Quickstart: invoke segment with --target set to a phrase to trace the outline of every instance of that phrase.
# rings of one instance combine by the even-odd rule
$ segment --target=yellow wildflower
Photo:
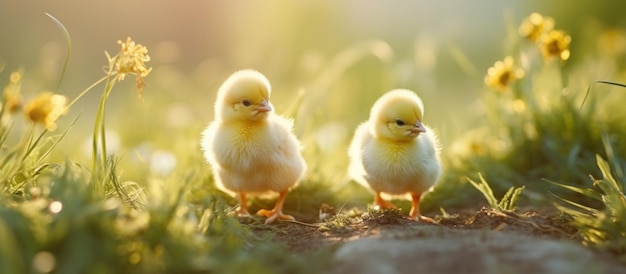
[[[12,113],[16,112],[20,109],[22,104],[21,91],[21,73],[17,71],[10,74],[9,83],[5,88],[3,93],[6,110],[7,112]]]
[[[33,122],[43,124],[48,130],[53,131],[56,129],[56,120],[61,116],[65,114],[67,110],[66,106],[67,100],[65,96],[48,92],[43,92],[25,106],[24,111],[27,117]]]
[[[117,42],[121,47],[121,49],[117,56],[112,58],[107,55],[110,63],[115,62],[115,67],[114,71],[116,72],[118,81],[124,80],[126,75],[130,74],[135,76],[137,80],[137,86],[140,97],[144,86],[143,77],[147,76],[151,72],[152,68],[146,68],[145,62],[150,61],[150,57],[148,54],[148,50],[146,47],[136,43],[129,37],[124,41],[118,40]]]
[[[484,79],[485,84],[489,87],[498,90],[502,91],[506,91],[510,83],[517,80],[522,78],[524,75],[523,69],[515,68],[514,60],[511,56],[507,56],[503,61],[499,61],[495,62],[494,66],[488,69],[487,74]]]
[[[554,19],[550,17],[545,17],[538,13],[534,12],[528,17],[523,21],[519,28],[519,32],[521,36],[528,39],[532,41],[538,41],[543,34],[552,30],[554,26]]]
[[[539,46],[543,56],[546,60],[550,59],[555,56],[559,58],[564,61],[569,60],[570,54],[569,45],[571,41],[571,37],[564,32],[560,30],[553,30],[548,33],[542,36]]]

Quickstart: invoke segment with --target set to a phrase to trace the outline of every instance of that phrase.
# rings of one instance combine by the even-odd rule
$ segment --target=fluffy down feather
[[[432,129],[422,123],[423,111],[423,102],[413,91],[398,89],[389,92],[380,97],[372,107],[369,119],[358,127],[355,133],[349,149],[350,162],[349,173],[351,178],[374,191],[376,195],[374,203],[382,208],[396,206],[382,199],[381,194],[402,195],[410,194],[412,198],[412,208],[410,214],[412,218],[428,221],[433,220],[421,215],[419,211],[419,201],[423,193],[427,192],[439,179],[441,172],[441,166],[439,156],[439,143]]]
[[[277,219],[294,219],[282,213],[282,205],[287,194],[304,176],[307,166],[301,155],[301,144],[292,132],[292,121],[274,114],[273,107],[269,102],[271,90],[269,82],[261,73],[253,70],[244,70],[233,73],[219,88],[215,105],[215,118],[203,132],[201,144],[205,157],[212,168],[217,186],[222,190],[231,194],[238,193],[240,200],[239,215],[247,215],[246,193],[278,192],[280,196],[273,210],[260,210],[257,214],[268,217],[267,224]]]

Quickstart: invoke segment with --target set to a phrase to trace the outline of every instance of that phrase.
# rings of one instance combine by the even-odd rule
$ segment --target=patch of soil
[[[444,213],[433,217],[437,223],[433,224],[410,220],[398,210],[369,210],[365,212],[355,209],[338,214],[331,208],[323,206],[319,212],[324,221],[317,221],[310,217],[297,216],[299,221],[280,221],[270,225],[263,224],[260,218],[248,219],[248,225],[253,232],[263,237],[271,236],[273,241],[284,243],[291,252],[302,254],[326,250],[334,252],[340,263],[329,273],[342,273],[350,269],[363,268],[364,273],[375,273],[388,272],[387,266],[393,269],[392,273],[414,273],[417,267],[425,267],[438,273],[498,273],[502,271],[510,273],[552,273],[568,269],[568,273],[588,273],[590,264],[596,273],[626,273],[626,265],[620,262],[611,254],[583,248],[575,229],[567,224],[571,219],[552,209],[526,209],[515,212],[501,212],[486,208],[475,210],[464,210],[451,214]],[[492,270],[493,262],[498,262]],[[577,250],[574,256],[572,248]],[[382,263],[374,262],[382,259]],[[420,263],[416,266],[417,259]]]
[[[484,207],[477,211],[469,211],[453,215],[440,218],[440,225],[453,228],[480,229],[487,229],[495,232],[500,231],[512,231],[524,234],[541,237],[564,238],[562,237],[573,238],[576,236],[576,229],[568,225],[571,220],[569,217],[558,212],[550,210],[535,210],[531,209],[523,210],[522,213],[508,212],[500,212]]]
[[[424,226],[437,226],[458,229],[485,230],[495,232],[512,232],[539,237],[545,237],[557,239],[576,239],[576,231],[573,227],[566,225],[569,221],[566,216],[555,211],[526,209],[520,211],[521,213],[495,211],[488,208],[482,208],[478,210],[464,210],[460,212],[444,216],[438,215],[433,218],[439,223],[435,224],[425,223],[409,219],[398,210],[388,209],[380,211],[372,210],[365,212],[354,209],[341,214],[334,214],[333,209],[324,204],[320,209],[320,216],[329,216],[324,222],[315,222],[314,218],[300,218],[296,222],[282,221],[269,225],[263,225],[258,221],[247,221],[253,232],[261,236],[267,233],[273,233],[273,240],[284,243],[293,252],[304,253],[326,247],[332,247],[339,244],[363,238],[380,236],[386,234],[412,230]],[[331,212],[325,215],[326,210]]]

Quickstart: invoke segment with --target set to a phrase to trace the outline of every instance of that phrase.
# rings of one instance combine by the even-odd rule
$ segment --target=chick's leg
[[[412,200],[412,207],[410,211],[409,215],[411,219],[429,223],[437,223],[434,219],[424,216],[423,217],[420,213],[419,205],[421,197],[421,192],[420,194],[414,193],[411,194]]]
[[[244,192],[240,192],[239,194],[239,198],[240,202],[239,209],[235,212],[237,216],[244,217],[250,216],[250,215],[247,208],[247,204],[246,193]]]
[[[385,200],[381,197],[381,192],[376,192],[375,196],[374,205],[380,208],[380,209],[384,209],[388,208],[397,209],[397,206]]]
[[[286,220],[295,220],[295,218],[289,215],[282,214],[282,210],[285,199],[288,193],[288,191],[283,191],[285,192],[280,192],[279,197],[275,205],[274,209],[270,210],[262,209],[257,212],[257,215],[263,216],[267,218],[265,223],[268,224],[273,222],[277,219]]]

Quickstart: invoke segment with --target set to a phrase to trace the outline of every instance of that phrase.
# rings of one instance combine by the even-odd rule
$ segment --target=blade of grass
[[[587,212],[589,212],[591,214],[596,215],[600,213],[601,212],[595,209],[569,200],[562,198],[559,196],[552,193],[549,194],[565,203],[584,210]]]
[[[467,178],[470,183],[477,189],[481,192],[487,201],[491,208],[496,209],[498,208],[498,202],[494,195],[492,190],[482,175],[479,172],[479,176],[480,182],[476,182],[469,178]]]
[[[36,163],[36,165],[38,165],[51,154],[54,149],[58,144],[67,134],[70,130],[75,124],[80,116],[80,113],[70,124],[67,128],[51,145],[39,158]]]
[[[606,132],[602,132],[601,136],[602,140],[607,156],[607,157],[612,169],[618,177],[623,178],[624,178],[624,173],[617,155],[613,147],[613,143],[610,138]]]
[[[56,89],[56,91],[58,91],[62,82],[63,79],[66,72],[69,61],[71,54],[71,39],[68,31],[64,25],[57,19],[49,13],[45,13],[48,17],[52,19],[55,23],[61,30],[64,36],[67,47],[65,60],[60,74]]]
[[[593,199],[601,201],[602,199],[602,195],[597,192],[591,189],[585,189],[577,187],[559,183],[545,179],[542,180],[551,184],[555,185],[568,190],[584,195]]]
[[[602,173],[605,181],[608,181],[615,190],[621,192],[622,190],[621,185],[619,185],[613,176],[611,172],[610,166],[608,162],[603,159],[598,155],[596,155],[596,158],[598,166]]]
[[[592,85],[598,83],[612,85],[621,87],[626,88],[626,84],[623,84],[609,81],[601,80],[596,80],[588,86],[587,90],[579,108],[579,110],[582,109],[583,106],[586,101],[591,90]]]
[[[28,143],[28,147],[21,159],[22,162],[25,161],[28,156],[32,154],[35,149],[39,147],[39,144],[43,138],[49,131],[46,129],[44,129],[37,137],[33,142],[31,137]],[[30,135],[33,137],[34,137],[34,135]]]
[[[519,197],[521,194],[525,187],[526,186],[522,186],[517,188],[513,187],[512,187],[508,190],[500,201],[498,205],[499,206],[501,210],[510,211],[511,211],[515,210],[515,206]]]

